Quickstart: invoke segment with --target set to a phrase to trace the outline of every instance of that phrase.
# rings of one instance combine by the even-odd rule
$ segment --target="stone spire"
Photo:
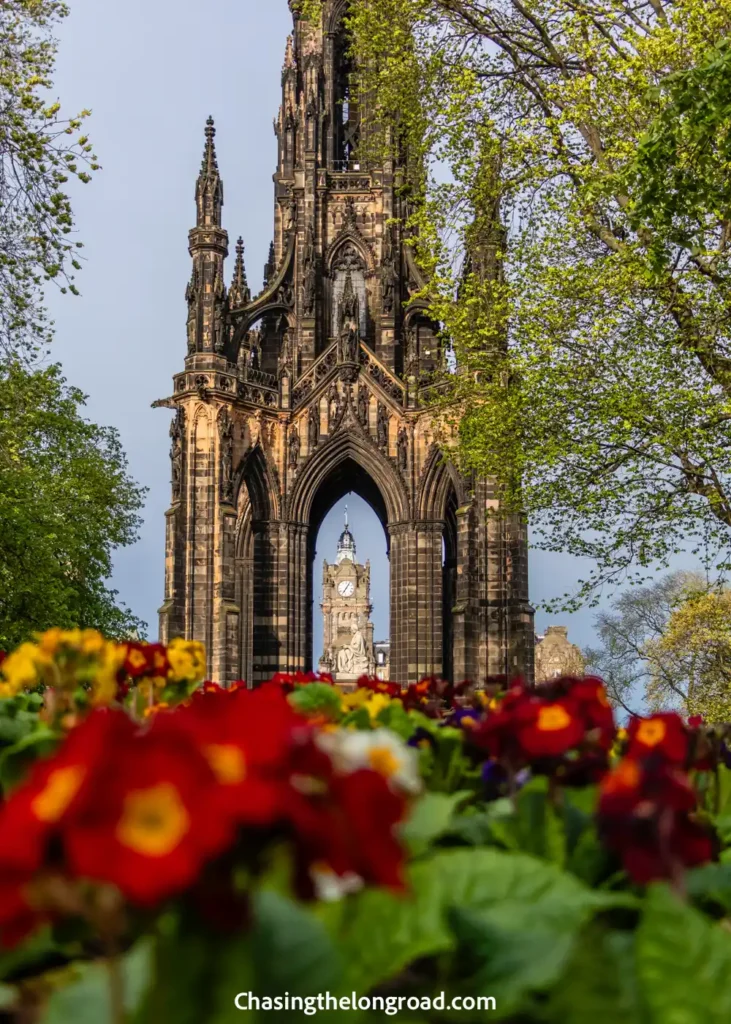
[[[221,226],[221,213],[224,202],[223,185],[218,168],[215,145],[215,137],[216,131],[213,118],[209,117],[206,123],[205,134],[205,143],[202,163],[196,186],[197,222],[197,227]]]
[[[211,353],[223,357],[228,334],[227,297],[224,283],[224,261],[228,253],[228,235],[222,227],[223,186],[218,167],[215,148],[215,130],[213,119],[209,117],[206,124],[204,153],[195,191],[196,209],[196,226],[189,232],[189,250],[193,263],[192,275],[186,294],[188,305],[188,357],[201,353]]]
[[[250,302],[251,295],[247,280],[244,259],[244,244],[243,239],[239,237],[236,247],[236,257],[233,279],[229,293],[230,305],[233,309],[246,305]]]

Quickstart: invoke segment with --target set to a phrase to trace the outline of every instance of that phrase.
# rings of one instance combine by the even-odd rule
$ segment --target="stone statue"
[[[405,428],[401,427],[398,434],[397,445],[397,457],[399,469],[403,472],[406,472],[408,465],[408,436]]]
[[[320,415],[318,406],[315,405],[310,408],[308,430],[309,448],[311,452],[318,445],[320,430]]]
[[[228,503],[233,502],[233,460],[234,434],[233,423],[228,413],[224,412],[219,419],[218,424],[220,443],[220,454],[221,476],[220,488],[221,500]]]
[[[249,360],[249,368],[255,371],[259,371],[260,367],[260,362],[259,349],[256,344],[252,344]]]
[[[328,393],[328,424],[330,430],[337,420],[340,410],[340,396],[336,386],[333,382]]]
[[[314,313],[316,298],[316,271],[314,261],[306,267],[304,282],[304,291],[303,295],[304,315],[310,318]]]
[[[368,390],[365,385],[361,385],[358,390],[357,407],[357,412],[358,418],[363,427],[367,429],[368,423],[368,416],[369,394]]]
[[[393,232],[390,228],[384,240],[384,256],[381,271],[382,309],[383,314],[391,314],[394,308],[396,283],[398,279],[395,268],[395,261],[393,243]]]
[[[297,468],[299,461],[301,446],[300,436],[297,427],[293,427],[290,434],[289,441],[289,464],[290,468],[295,469]]]
[[[351,628],[353,633],[350,645],[341,649],[338,653],[338,675],[357,678],[368,673],[370,665],[365,639],[357,621],[353,621]]]
[[[379,402],[378,406],[377,421],[377,441],[380,448],[385,451],[388,449],[389,439],[389,418],[387,409],[384,404]]]
[[[195,268],[192,273],[191,279],[186,287],[185,298],[188,305],[187,330],[187,335],[188,349],[189,353],[195,352],[197,343],[197,323],[198,319],[197,315],[198,311],[197,301],[198,295],[198,277]]]
[[[185,414],[183,408],[178,408],[170,429],[170,434],[172,441],[171,452],[170,452],[172,472],[172,497],[174,502],[179,501],[181,496],[183,455],[182,446],[182,436],[184,428],[184,420]]]

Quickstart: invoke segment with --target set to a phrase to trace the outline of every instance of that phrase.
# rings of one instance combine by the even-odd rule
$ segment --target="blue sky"
[[[232,243],[243,234],[249,283],[259,289],[272,232],[275,144],[272,123],[280,101],[280,71],[291,20],[286,0],[206,0],[70,0],[71,15],[62,28],[55,88],[68,115],[90,107],[89,132],[103,168],[90,185],[74,188],[74,205],[87,263],[78,279],[81,297],[49,295],[57,335],[51,356],[61,362],[70,381],[89,394],[88,416],[119,430],[135,478],[149,488],[141,539],[116,558],[114,582],[123,600],[157,632],[157,609],[162,601],[164,566],[164,514],[169,502],[169,411],[151,409],[151,402],[170,395],[172,374],[181,368],[186,348],[184,291],[190,272],[186,233],[194,222],[193,191],[202,153],[204,121],[210,113],[216,119],[218,156],[225,187],[224,223]],[[375,633],[380,638],[388,636],[388,566],[384,533],[374,513],[359,497],[348,499],[360,559],[372,562]],[[575,559],[533,552],[531,567],[531,595],[534,602],[569,588],[580,573]],[[317,546],[315,594],[319,595],[321,559],[334,557],[343,514],[343,501],[332,510],[322,525]],[[592,611],[557,617],[569,626],[571,638],[582,645],[592,642]],[[321,619],[316,606],[315,659],[321,650]],[[540,613],[536,622],[540,630],[550,621]]]

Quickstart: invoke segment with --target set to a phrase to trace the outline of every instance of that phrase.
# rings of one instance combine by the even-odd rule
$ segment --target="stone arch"
[[[333,265],[340,250],[348,244],[352,244],[358,251],[364,265],[364,271],[370,274],[375,271],[375,258],[372,248],[357,228],[348,227],[343,230],[327,249],[324,262],[328,275],[332,274]]]
[[[370,479],[381,496],[387,524],[391,525],[408,520],[410,514],[408,493],[395,467],[366,439],[350,432],[343,431],[318,448],[303,467],[292,491],[289,503],[289,515],[292,520],[302,523],[309,523],[314,502],[323,483],[337,471],[339,467],[350,462],[359,467]]]
[[[348,0],[335,0],[331,8],[327,22],[326,29],[327,33],[332,35],[338,32],[341,27],[347,8]]]
[[[242,487],[247,488],[252,520],[262,522],[278,518],[279,512],[279,496],[270,471],[266,457],[260,443],[258,443],[248,451],[241,461],[235,477],[235,485],[234,492],[238,498]]]
[[[458,508],[467,503],[467,494],[464,481],[452,462],[435,443],[430,450],[421,475],[417,499],[418,517],[422,519],[443,520],[446,512],[450,489],[453,490]]]

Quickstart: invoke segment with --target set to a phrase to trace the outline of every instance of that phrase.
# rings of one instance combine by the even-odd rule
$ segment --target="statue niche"
[[[338,248],[331,266],[332,289],[331,337],[340,338],[345,316],[354,320],[360,338],[365,339],[367,335],[367,318],[368,308],[366,286],[366,264],[356,245],[349,241]]]
[[[354,289],[351,273],[348,269],[342,296],[339,303],[338,317],[339,325],[340,361],[354,363],[358,361],[360,334],[360,312],[359,301]]]

